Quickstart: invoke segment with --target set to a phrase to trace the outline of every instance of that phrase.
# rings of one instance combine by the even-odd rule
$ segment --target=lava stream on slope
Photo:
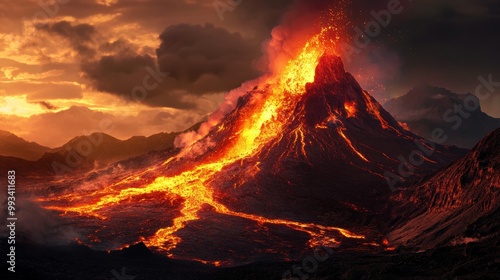
[[[104,224],[109,217],[107,209],[117,205],[142,202],[133,199],[151,194],[157,197],[165,196],[172,199],[179,198],[183,200],[179,215],[173,219],[171,226],[161,228],[151,236],[142,236],[135,241],[142,241],[148,246],[167,253],[171,257],[177,257],[172,252],[183,239],[175,234],[185,227],[187,223],[199,219],[198,213],[203,207],[210,206],[218,213],[250,220],[260,225],[270,224],[275,225],[283,225],[297,231],[307,233],[310,237],[308,245],[312,247],[322,246],[335,247],[341,243],[333,237],[339,235],[353,239],[364,239],[364,236],[342,228],[275,218],[268,218],[258,215],[234,211],[214,199],[213,191],[208,184],[216,173],[223,172],[224,168],[234,163],[253,156],[267,143],[282,136],[283,127],[288,121],[302,93],[304,93],[306,84],[314,81],[316,65],[326,50],[320,43],[325,30],[320,34],[314,37],[307,43],[295,59],[290,60],[279,76],[268,77],[266,82],[270,85],[264,94],[251,96],[249,101],[242,110],[241,117],[234,121],[234,133],[221,145],[195,160],[195,164],[182,164],[187,159],[181,158],[170,159],[162,166],[168,175],[159,176],[146,185],[137,184],[150,170],[129,177],[105,188],[82,195],[78,193],[39,199],[46,209],[56,210],[68,215],[97,218]],[[305,139],[303,133],[300,129],[295,132],[297,137],[296,145],[305,145],[299,138]],[[356,151],[364,159],[363,155]]]

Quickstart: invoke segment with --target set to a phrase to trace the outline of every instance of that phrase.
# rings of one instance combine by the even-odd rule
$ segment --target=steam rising
[[[315,0],[313,1],[297,1],[284,16],[281,24],[272,29],[270,40],[265,41],[262,45],[263,55],[258,64],[259,70],[265,73],[262,77],[255,80],[246,82],[239,88],[230,91],[217,111],[210,115],[207,121],[201,125],[200,129],[196,132],[193,131],[182,134],[177,137],[174,144],[179,148],[189,148],[190,155],[197,155],[201,154],[211,146],[209,141],[202,143],[196,143],[206,136],[211,130],[215,126],[230,112],[235,108],[238,98],[246,94],[253,88],[273,76],[278,75],[290,60],[294,58],[304,45],[308,39],[315,34],[319,34],[325,26],[329,27],[331,41],[336,41],[340,39],[344,31],[343,30],[346,25],[347,17],[345,13],[345,9],[347,1],[323,1]],[[183,155],[189,153],[184,150]]]
[[[54,213],[41,208],[35,203],[26,199],[18,197],[16,201],[16,217],[18,218],[18,222],[16,222],[16,234],[17,240],[49,245],[56,245],[67,244],[71,241],[75,241],[75,237],[80,236],[72,227],[64,223],[62,219]],[[4,228],[0,234],[3,239],[9,235]],[[2,197],[3,202],[1,206],[3,209],[7,209],[6,202],[6,197]],[[2,220],[6,221],[6,218],[2,216]]]
[[[192,155],[202,154],[207,147],[207,143],[196,145],[195,143],[205,137],[211,130],[215,126],[230,112],[234,109],[239,98],[249,92],[253,88],[259,84],[259,80],[255,80],[246,82],[240,87],[229,92],[225,97],[224,101],[216,111],[209,116],[207,121],[203,123],[197,131],[191,131],[178,135],[173,144],[177,147],[182,148],[190,147]]]

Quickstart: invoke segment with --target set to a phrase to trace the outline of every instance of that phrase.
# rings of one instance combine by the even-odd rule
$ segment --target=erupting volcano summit
[[[187,146],[176,155],[161,164],[152,166],[142,172],[130,171],[122,172],[118,177],[91,179],[92,187],[75,187],[53,196],[39,199],[45,208],[55,210],[79,224],[86,237],[79,240],[94,247],[111,249],[142,241],[149,247],[174,258],[189,259],[220,265],[267,258],[285,259],[301,255],[311,247],[321,246],[334,247],[342,246],[367,250],[381,246],[381,237],[369,220],[381,210],[381,199],[389,190],[384,173],[388,171],[396,173],[400,162],[398,157],[427,146],[427,142],[405,130],[346,72],[340,57],[324,54],[316,36],[292,59],[285,65],[279,74],[259,80],[260,84],[239,99],[234,109],[226,115],[201,139]],[[457,155],[447,147],[437,145],[435,149],[413,173],[415,179],[457,159]]]

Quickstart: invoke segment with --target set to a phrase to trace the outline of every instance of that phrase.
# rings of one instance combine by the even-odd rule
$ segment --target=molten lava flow
[[[288,119],[298,99],[298,95],[305,93],[305,85],[314,81],[316,66],[320,57],[325,51],[321,44],[321,38],[328,29],[324,29],[321,33],[313,37],[304,47],[299,53],[296,58],[289,61],[277,76],[269,78],[268,83],[273,84],[270,91],[264,98],[263,103],[256,107],[250,116],[244,120],[243,124],[240,128],[241,133],[237,136],[237,140],[225,155],[221,155],[221,161],[228,163],[253,155],[257,151],[265,144],[276,137]]]
[[[349,138],[346,137],[341,128],[340,129],[339,127],[338,132],[346,142],[353,151],[362,159],[367,162],[369,162],[369,160],[361,153],[355,148]]]
[[[354,117],[355,117],[357,111],[356,108],[356,104],[353,102],[349,102],[344,104],[344,107],[347,113],[349,118]]]
[[[274,88],[276,93],[280,95],[284,92],[289,93],[300,94],[304,92],[304,88],[306,84],[314,81],[316,66],[320,57],[325,51],[319,47],[321,34],[314,37],[311,41],[307,42],[305,47],[296,59],[289,61],[282,73],[279,77],[278,86]],[[326,30],[322,31],[326,33]]]
[[[353,233],[345,229],[282,219],[272,219],[252,214],[233,211],[215,200],[213,191],[210,185],[212,178],[226,167],[243,159],[253,156],[261,150],[263,146],[281,135],[284,126],[289,120],[301,94],[305,93],[305,85],[314,81],[316,65],[326,49],[322,44],[322,37],[328,29],[324,29],[321,34],[314,36],[297,55],[295,59],[291,59],[276,76],[269,77],[267,83],[271,85],[265,96],[254,96],[251,100],[251,112],[245,114],[237,121],[238,127],[229,144],[219,151],[215,151],[214,155],[187,170],[183,170],[174,175],[157,177],[153,182],[144,186],[136,187],[122,186],[135,181],[140,182],[141,176],[134,175],[118,183],[92,193],[93,201],[90,202],[75,194],[44,201],[61,201],[74,206],[47,206],[46,208],[62,211],[66,213],[70,212],[85,216],[93,216],[106,219],[105,208],[126,203],[136,197],[148,194],[165,194],[182,198],[184,202],[181,211],[181,215],[174,219],[171,226],[160,229],[152,236],[140,238],[145,244],[165,252],[172,257],[172,250],[183,240],[175,234],[190,221],[199,219],[198,213],[203,206],[210,205],[216,212],[226,215],[235,216],[254,221],[260,224],[284,225],[295,230],[308,233],[311,237],[308,245],[315,246],[321,245],[330,247],[340,244],[331,234],[340,234],[347,238],[361,239],[365,236]],[[295,131],[296,145],[300,145],[300,151],[306,156],[304,130],[300,127]],[[362,154],[357,151],[346,137],[341,130],[339,132],[349,145],[363,160],[368,161]],[[345,106],[350,115],[355,113],[354,104]],[[170,159],[162,166],[168,166],[174,159]]]
[[[379,121],[381,125],[384,129],[387,129],[391,127],[386,120],[382,117],[380,113],[380,109],[378,107],[372,100],[371,96],[365,91],[363,91],[364,96],[366,100],[366,104],[368,105],[368,109],[370,113],[376,117]]]

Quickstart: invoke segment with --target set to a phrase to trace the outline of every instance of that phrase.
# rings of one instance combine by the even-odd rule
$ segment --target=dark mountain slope
[[[40,159],[44,153],[49,151],[50,148],[42,146],[34,142],[29,142],[9,132],[0,130],[0,156],[21,158],[21,159],[34,161]]]
[[[388,235],[388,239],[395,244],[423,248],[431,248],[453,242],[457,243],[484,238],[498,238],[500,226],[499,218],[500,196],[500,130],[499,128],[478,144],[467,156],[448,167],[438,172],[429,179],[418,185],[402,192],[392,198],[391,211],[391,218],[394,224],[393,228]]]

